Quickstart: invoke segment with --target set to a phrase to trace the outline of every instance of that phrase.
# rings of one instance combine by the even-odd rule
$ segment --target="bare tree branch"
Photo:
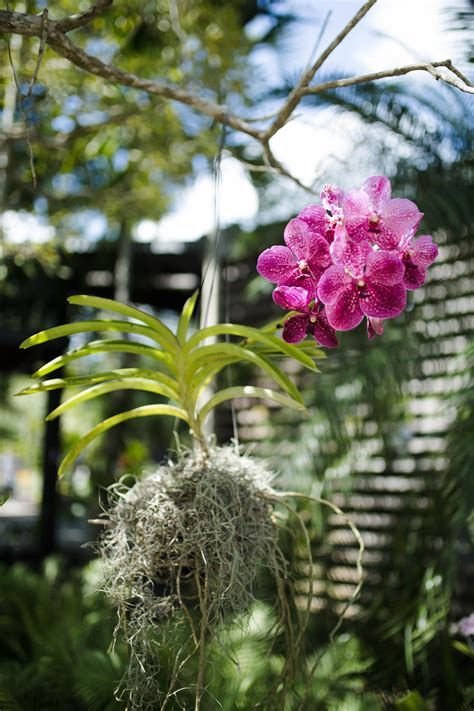
[[[265,140],[271,138],[286,122],[300,101],[304,91],[311,81],[316,73],[335,49],[355,27],[377,1],[378,0],[368,0],[358,11],[344,28],[329,45],[308,70],[304,72],[299,81],[288,97],[285,103],[279,112],[275,120],[265,134]]]
[[[113,2],[113,0],[99,0],[85,11],[72,16],[56,23],[59,30],[65,33],[84,26],[104,12]]]
[[[47,25],[47,44],[59,55],[67,59],[76,66],[85,71],[108,80],[113,83],[132,87],[191,106],[199,112],[210,117],[219,123],[223,124],[259,140],[262,134],[243,120],[229,112],[226,106],[214,103],[201,98],[197,95],[174,86],[157,81],[143,78],[129,72],[125,72],[110,64],[106,64],[97,58],[90,55],[72,42],[62,30],[60,22],[48,20]],[[12,12],[0,11],[0,33],[10,33],[31,36],[41,36],[42,30],[42,18],[38,16]]]
[[[373,73],[330,81],[307,87],[303,90],[303,94],[312,95],[321,93],[330,89],[341,88],[358,84],[366,83],[382,79],[404,75],[416,71],[425,71],[429,73],[437,79],[452,84],[462,91],[469,93],[474,93],[474,89],[468,80],[457,70],[449,59],[447,60],[424,64],[414,64]],[[437,69],[444,66],[460,78],[457,80],[442,73]]]
[[[390,70],[322,83],[315,86],[309,86],[316,73],[331,54],[364,17],[377,0],[367,0],[359,10],[310,67],[306,69],[280,109],[271,116],[258,119],[244,119],[230,112],[226,106],[203,98],[198,95],[171,84],[138,76],[120,69],[89,54],[70,40],[66,33],[86,25],[112,5],[113,0],[98,0],[85,11],[59,21],[49,20],[46,10],[41,16],[0,10],[0,33],[22,35],[41,38],[40,54],[46,43],[60,56],[65,58],[82,70],[117,85],[129,86],[157,96],[184,104],[222,124],[259,142],[262,148],[264,165],[252,166],[252,170],[265,170],[283,175],[305,190],[313,193],[312,188],[305,185],[288,171],[273,155],[269,140],[286,124],[305,95],[320,93],[324,91],[406,74],[413,71],[426,71],[436,79],[443,81],[467,93],[474,93],[474,88],[471,83],[450,61],[411,65]],[[265,131],[251,124],[275,119]],[[450,72],[440,71],[444,68]],[[172,1],[170,6],[175,7]]]

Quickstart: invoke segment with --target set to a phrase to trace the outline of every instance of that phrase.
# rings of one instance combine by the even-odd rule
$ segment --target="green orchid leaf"
[[[157,382],[143,378],[132,378],[125,380],[118,380],[97,384],[68,399],[50,413],[45,419],[49,421],[54,419],[74,407],[84,402],[108,393],[119,390],[137,390],[149,392],[166,397],[177,402],[177,396],[175,392]]]
[[[285,406],[302,412],[306,412],[305,407],[295,400],[286,395],[274,391],[270,389],[251,386],[238,386],[234,387],[226,388],[213,395],[210,399],[201,409],[198,414],[198,421],[203,422],[211,410],[225,401],[237,398],[256,398],[273,401]]]
[[[20,348],[24,349],[62,337],[78,333],[106,331],[113,331],[146,336],[157,342],[166,350],[168,349],[168,341],[163,339],[156,331],[146,326],[125,321],[115,320],[98,319],[96,320],[85,321],[62,325],[45,330],[33,335],[20,344]]]
[[[159,320],[142,310],[117,301],[105,298],[85,295],[76,295],[68,298],[68,302],[72,304],[92,307],[120,314],[127,317],[136,319],[148,326],[159,334],[162,341],[167,342],[169,349],[175,349],[178,345],[176,338],[172,331]]]
[[[60,465],[58,473],[60,477],[64,472],[77,458],[90,442],[111,428],[127,420],[143,417],[154,416],[168,416],[177,418],[183,420],[189,424],[188,416],[185,411],[180,408],[164,404],[159,404],[155,405],[147,405],[135,408],[131,410],[120,413],[109,418],[99,424],[78,440],[74,446],[70,448]]]
[[[227,356],[234,359],[235,362],[244,361],[249,362],[268,374],[284,391],[297,401],[303,404],[303,400],[298,390],[285,372],[268,359],[261,355],[256,354],[251,350],[239,345],[227,343],[220,343],[207,346],[202,346],[197,350],[191,353],[188,358],[189,365],[186,372],[187,379],[190,374],[194,374],[198,368],[204,366],[216,358],[220,359]]]
[[[232,335],[262,343],[275,349],[296,360],[309,369],[314,371],[316,367],[312,359],[306,354],[293,345],[288,343],[277,337],[263,332],[256,328],[226,323],[202,329],[195,333],[188,341],[184,349],[186,354],[199,345],[201,341],[214,336],[223,335]]]
[[[15,395],[20,396],[62,388],[77,387],[85,385],[87,386],[107,381],[118,380],[125,382],[127,378],[142,378],[158,382],[166,387],[174,393],[176,400],[178,397],[178,383],[172,378],[163,373],[137,368],[125,368],[84,376],[74,376],[63,378],[57,378],[46,381],[27,387]]]
[[[194,312],[199,293],[198,289],[186,302],[184,306],[179,320],[177,334],[178,340],[180,343],[184,343],[186,339],[190,322]]]
[[[7,502],[10,497],[10,494],[6,493],[2,493],[4,494],[0,494],[0,506],[2,506]]]
[[[176,372],[173,359],[170,355],[157,348],[144,344],[126,340],[110,339],[104,339],[91,342],[85,346],[73,350],[63,355],[57,357],[53,359],[34,372],[31,377],[35,379],[43,377],[71,362],[77,359],[102,352],[115,352],[136,354],[148,357],[161,363],[172,372]]]

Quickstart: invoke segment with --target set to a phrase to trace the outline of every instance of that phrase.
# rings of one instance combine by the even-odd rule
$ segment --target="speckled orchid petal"
[[[367,317],[367,335],[369,340],[373,340],[377,335],[382,335],[384,331],[384,323],[383,319]]]
[[[364,190],[359,189],[349,192],[344,199],[342,205],[345,221],[345,225],[350,237],[357,242],[368,238],[368,217],[371,213],[371,206],[369,197]]]
[[[410,259],[405,261],[405,270],[404,281],[405,287],[409,290],[415,290],[419,288],[424,284],[426,280],[427,272],[425,268],[418,266]]]
[[[293,316],[286,320],[282,334],[283,340],[289,343],[298,343],[304,340],[307,333],[308,319],[307,315],[302,314],[300,315]]]
[[[373,240],[382,248],[391,249],[396,247],[405,234],[416,231],[423,215],[412,201],[401,198],[396,198],[386,202],[380,211],[380,222],[377,230],[374,234]]]
[[[365,240],[358,242],[351,239],[346,231],[341,225],[336,228],[335,238],[330,249],[332,257],[334,262],[341,265],[349,270],[353,276],[357,277],[363,275],[368,255],[372,252],[372,248],[369,242]]]
[[[385,176],[372,176],[365,181],[362,186],[362,190],[368,195],[372,209],[377,213],[382,207],[391,197],[391,185],[389,179]]]
[[[257,270],[259,274],[271,282],[278,284],[285,282],[292,276],[296,269],[295,260],[291,252],[287,247],[281,246],[273,246],[262,253],[259,257],[257,263]]]
[[[306,223],[312,231],[324,237],[328,229],[330,229],[330,221],[325,209],[320,205],[312,204],[305,207],[298,215],[297,219],[298,219]]]
[[[306,289],[294,286],[281,286],[274,290],[273,295],[274,302],[286,310],[294,310],[304,312],[306,312],[310,302],[312,300],[310,295]]]
[[[320,193],[321,201],[325,209],[330,211],[333,216],[338,216],[341,212],[344,193],[342,189],[337,186],[326,184]]]
[[[411,257],[414,264],[420,267],[427,268],[435,261],[438,255],[438,245],[435,243],[430,235],[422,235],[413,244]]]
[[[344,331],[352,329],[359,325],[363,318],[363,314],[359,304],[359,294],[355,283],[351,281],[347,286],[338,291],[336,298],[330,303],[326,304],[326,312],[329,324],[335,329]]]
[[[317,319],[312,329],[312,332],[315,339],[320,345],[330,348],[334,348],[338,346],[338,341],[335,330],[329,323],[327,317],[326,310],[323,309],[317,313]]]
[[[284,232],[284,239],[287,246],[295,256],[297,260],[304,260],[307,258],[308,250],[308,242],[313,234],[312,230],[307,223],[302,220],[296,218],[291,220],[287,225]]]
[[[310,268],[315,274],[319,271],[323,271],[331,265],[332,261],[327,240],[323,237],[317,234],[312,234],[307,243],[307,249],[306,260]]]
[[[323,304],[329,304],[334,302],[342,291],[352,286],[352,280],[347,274],[342,266],[334,265],[336,266],[329,267],[320,279],[317,292],[318,298]]]
[[[365,277],[367,281],[376,282],[386,285],[393,285],[399,283],[403,280],[405,269],[404,265],[399,255],[395,253],[380,251],[377,252],[372,252],[368,255],[365,273]]]
[[[375,282],[371,283],[367,282],[363,291],[361,291],[359,303],[361,311],[367,316],[374,318],[392,318],[399,315],[406,306],[406,286],[402,283],[395,284],[390,286]]]

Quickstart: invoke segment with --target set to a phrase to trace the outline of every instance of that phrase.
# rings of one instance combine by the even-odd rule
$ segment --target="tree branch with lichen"
[[[290,92],[279,110],[272,116],[270,125],[264,128],[255,127],[256,120],[247,120],[230,111],[227,106],[202,98],[198,95],[170,83],[142,77],[104,62],[88,53],[72,41],[67,33],[85,26],[106,11],[112,4],[113,0],[99,0],[83,12],[60,20],[49,19],[47,11],[37,15],[0,10],[0,33],[39,37],[43,48],[46,44],[55,52],[83,71],[101,78],[113,84],[132,87],[156,96],[184,104],[215,121],[251,138],[261,144],[263,163],[257,169],[283,175],[308,192],[313,192],[311,187],[305,185],[288,171],[273,155],[269,141],[289,120],[304,97],[335,89],[403,75],[416,71],[425,71],[436,79],[448,84],[463,92],[474,94],[474,88],[471,82],[448,60],[406,66],[378,72],[321,83],[310,86],[310,83],[329,57],[372,8],[378,0],[368,0],[363,5],[308,69],[304,71],[296,85]]]

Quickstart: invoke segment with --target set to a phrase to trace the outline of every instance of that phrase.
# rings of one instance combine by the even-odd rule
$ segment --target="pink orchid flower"
[[[367,335],[369,340],[373,340],[377,335],[382,335],[384,331],[384,320],[380,318],[367,317]]]
[[[297,218],[290,221],[286,227],[284,237],[287,246],[274,246],[266,250],[258,257],[257,270],[263,277],[279,286],[298,286],[304,288],[314,298],[320,277],[331,262],[328,242],[319,234],[314,232],[306,222]]]
[[[325,304],[328,320],[332,327],[339,330],[349,330],[359,325],[364,316],[383,319],[392,318],[400,314],[406,304],[406,288],[403,282],[404,266],[398,255],[390,252],[372,251],[367,257],[364,268],[360,263],[358,269],[353,271],[350,266],[337,264],[326,270],[319,283],[317,293],[319,300]]]
[[[413,242],[412,236],[403,239],[399,247],[401,255],[405,268],[404,282],[407,289],[414,290],[422,286],[425,282],[427,274],[427,269],[436,259],[438,255],[438,245],[435,243],[430,235],[423,235]]]
[[[298,219],[302,220],[308,224],[313,231],[325,237],[327,241],[331,244],[334,238],[336,226],[342,223],[343,218],[342,207],[342,202],[344,195],[343,191],[339,187],[330,185],[326,185],[321,192],[321,199],[323,206],[315,204],[309,205],[302,210],[298,215]]]
[[[361,189],[352,191],[344,198],[342,206],[346,228],[351,238],[358,241],[369,240],[384,249],[395,249],[404,235],[415,232],[423,216],[412,201],[401,198],[391,199],[391,188],[390,181],[384,176],[374,176],[365,181]]]
[[[298,343],[304,340],[307,334],[311,334],[320,345],[332,348],[337,347],[338,343],[335,330],[330,326],[324,309],[319,310],[319,305],[304,288],[298,287],[281,286],[273,291],[273,300],[281,307],[288,310],[294,310],[300,313],[289,318],[285,321],[282,335],[284,340],[289,343]]]

